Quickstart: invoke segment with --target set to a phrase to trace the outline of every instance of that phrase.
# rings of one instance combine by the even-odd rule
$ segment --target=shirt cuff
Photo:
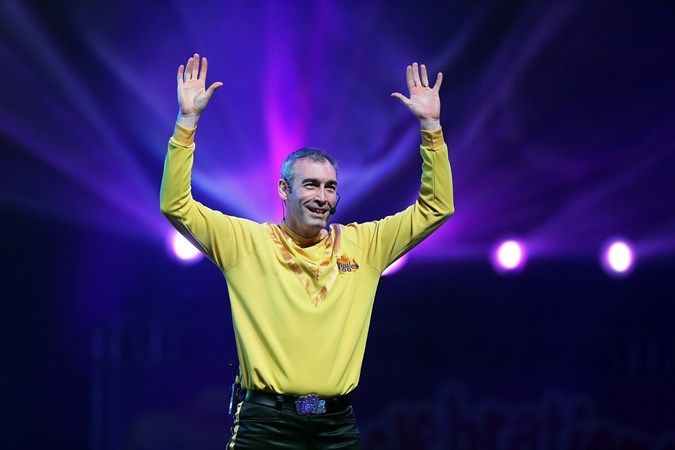
[[[177,145],[183,147],[191,147],[194,143],[194,139],[196,131],[196,128],[187,128],[177,123],[176,123],[173,136],[172,135],[171,140]]]
[[[432,151],[440,150],[446,147],[445,146],[442,129],[432,131],[428,130],[421,130],[422,142],[422,147]]]

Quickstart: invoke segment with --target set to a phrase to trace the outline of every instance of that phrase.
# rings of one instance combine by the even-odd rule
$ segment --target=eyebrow
[[[321,184],[320,180],[315,178],[306,178],[302,180],[302,184],[311,183],[319,185]],[[337,182],[338,181],[330,179],[332,180],[328,180],[325,184],[327,186],[337,186]]]

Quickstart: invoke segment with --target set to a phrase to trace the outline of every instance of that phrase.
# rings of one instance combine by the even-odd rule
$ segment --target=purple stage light
[[[174,4],[161,8],[150,26],[144,13],[124,17],[138,34],[118,33],[108,18],[120,12],[115,2],[103,2],[101,12],[61,2],[44,9],[9,0],[0,6],[3,60],[17,72],[17,88],[0,91],[0,132],[7,151],[1,153],[0,162],[14,171],[0,180],[0,201],[6,205],[143,239],[163,239],[167,221],[157,212],[158,177],[177,110],[174,71],[194,49],[210,59],[209,81],[231,82],[230,61],[241,67],[256,67],[236,89],[215,94],[197,132],[192,188],[196,199],[227,214],[261,222],[281,220],[283,213],[275,187],[282,159],[291,151],[304,146],[323,148],[340,162],[340,190],[345,193],[339,221],[376,220],[405,207],[416,197],[420,132],[409,112],[388,95],[395,90],[405,91],[404,68],[420,43],[400,30],[399,23],[407,21],[406,13],[389,9],[385,15],[370,1],[343,7],[337,2],[313,2],[312,7],[292,8],[266,1],[262,17],[259,2],[244,2],[233,16],[224,1],[202,26],[209,33],[192,37],[193,12]],[[504,35],[492,34],[495,45],[475,46],[495,15],[493,6],[468,8],[465,14],[428,16],[438,46],[424,60],[431,72],[444,71],[442,123],[452,159],[458,214],[426,241],[417,259],[450,261],[483,259],[503,230],[527,230],[529,253],[554,258],[572,256],[595,258],[609,230],[618,229],[640,238],[640,259],[675,255],[670,198],[646,203],[645,198],[660,198],[669,185],[673,161],[672,68],[667,64],[670,48],[661,44],[672,28],[659,7],[637,9],[628,2],[614,9],[615,19],[598,24],[593,17],[604,14],[603,6],[590,6],[581,16],[575,3],[523,3],[516,16],[536,18],[532,23],[503,19]],[[623,39],[604,39],[628,28],[641,37],[637,44],[622,32]],[[185,41],[195,47],[181,52],[153,52],[158,45],[185,49]],[[616,86],[597,76],[597,69],[617,74]],[[93,57],[75,71],[71,63],[84,52]],[[605,99],[643,111],[635,115]],[[40,107],[24,101],[23,92],[30,92]],[[168,40],[161,31],[168,26],[177,27]],[[627,59],[633,68],[649,67],[653,70],[624,70]],[[397,186],[394,195],[381,196],[389,186]],[[62,24],[59,17],[72,17],[72,23]],[[146,64],[148,52],[153,54],[153,64]]]
[[[526,252],[523,244],[515,240],[507,240],[497,246],[492,255],[492,262],[493,266],[498,273],[519,272],[524,268],[526,260]]]
[[[178,261],[184,264],[193,264],[199,261],[203,258],[203,254],[183,236],[176,231],[172,231],[169,236],[169,246],[171,251],[171,255]]]
[[[408,254],[406,254],[400,258],[386,268],[382,274],[384,276],[392,275],[398,272],[406,265],[408,258]]]
[[[605,246],[601,255],[601,262],[604,270],[610,275],[619,277],[628,275],[632,270],[634,263],[634,253],[630,245],[624,240],[615,239]]]

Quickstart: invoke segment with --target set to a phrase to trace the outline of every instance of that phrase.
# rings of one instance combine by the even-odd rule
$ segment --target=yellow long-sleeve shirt
[[[195,147],[194,140],[195,130],[177,126],[169,142],[161,188],[161,210],[176,228],[198,246],[223,272],[227,282],[240,367],[240,382],[243,387],[291,395],[317,394],[326,398],[351,392],[358,384],[375,294],[381,273],[388,265],[411,249],[436,229],[454,212],[452,184],[447,148],[441,131],[422,131],[422,183],[417,201],[406,210],[378,221],[345,225],[333,224],[316,239],[310,241],[295,234],[283,224],[259,223],[223,214],[208,208],[193,199],[191,193],[191,174]]]

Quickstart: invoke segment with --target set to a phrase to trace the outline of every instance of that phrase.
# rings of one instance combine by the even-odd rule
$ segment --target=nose
[[[327,199],[326,193],[324,188],[319,188],[317,191],[316,200],[320,203],[324,203],[328,200]]]

